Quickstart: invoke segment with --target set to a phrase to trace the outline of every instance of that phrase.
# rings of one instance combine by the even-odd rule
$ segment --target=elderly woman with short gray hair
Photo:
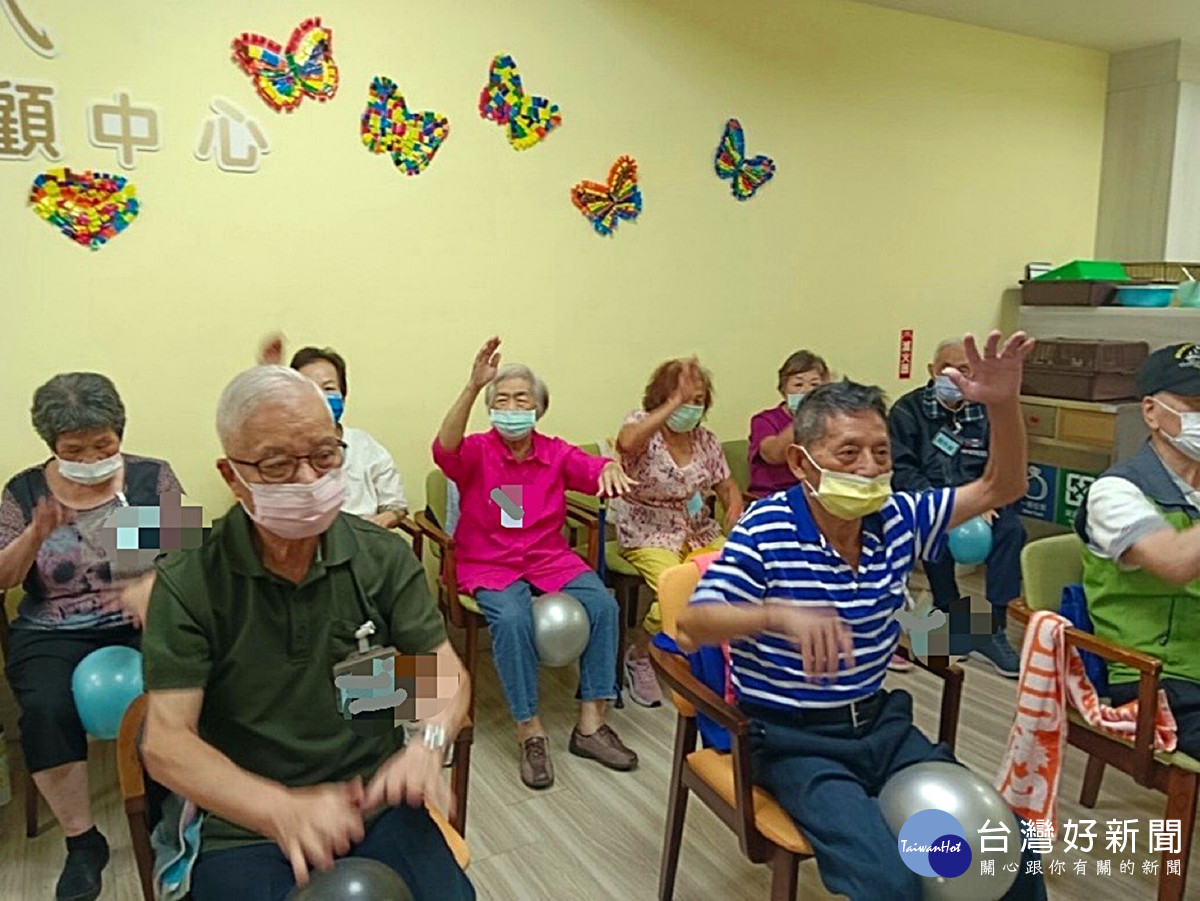
[[[570,752],[617,770],[632,770],[638,758],[604,721],[608,701],[616,698],[615,669],[619,627],[617,605],[596,573],[571,549],[562,533],[566,517],[565,491],[612,496],[627,493],[631,484],[616,461],[590,455],[561,438],[544,436],[534,428],[549,406],[547,386],[525,366],[500,366],[499,337],[493,337],[477,352],[468,383],[445,418],[433,446],[434,461],[460,491],[460,518],[455,534],[459,589],[474,596],[488,623],[496,668],[517,729],[520,779],[531,789],[546,788],[554,782],[547,737],[538,717],[538,658],[534,637],[532,597],[561,591],[581,602],[590,622],[589,642],[580,659],[580,717],[569,743]],[[464,436],[472,406],[484,389],[492,430]],[[507,497],[503,507],[495,500],[497,493]]]
[[[89,803],[86,735],[75,707],[71,686],[73,670],[91,652],[110,645],[139,646],[141,621],[121,608],[133,609],[132,596],[148,595],[153,564],[115,560],[115,543],[104,533],[112,513],[120,506],[157,506],[164,495],[182,495],[181,485],[167,462],[121,453],[126,411],[113,382],[97,373],[70,373],[57,375],[35,391],[32,410],[33,428],[50,449],[53,457],[10,478],[0,497],[0,589],[25,588],[11,632],[7,675],[21,710],[20,731],[26,765],[64,832],[69,853],[55,892],[58,899],[93,899],[99,894],[101,872],[108,859],[108,844],[95,827]]]

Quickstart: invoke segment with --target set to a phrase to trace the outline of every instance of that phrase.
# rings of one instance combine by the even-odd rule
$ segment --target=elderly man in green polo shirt
[[[1200,758],[1200,525],[1200,361],[1200,345],[1188,343],[1169,346],[1151,353],[1138,372],[1138,387],[1150,439],[1133,458],[1113,466],[1092,484],[1076,519],[1076,530],[1087,543],[1084,553],[1084,591],[1096,635],[1159,658],[1163,663],[1161,683],[1178,726],[1178,750]],[[1114,704],[1123,704],[1138,697],[1138,672],[1121,664],[1109,664],[1110,693]]]
[[[152,777],[203,811],[199,853],[190,875],[194,901],[283,899],[296,884],[307,883],[310,868],[329,869],[336,858],[350,854],[380,860],[398,872],[417,899],[472,899],[475,893],[423,804],[449,809],[449,792],[442,775],[443,754],[465,718],[470,689],[426,585],[423,569],[403,540],[371,523],[339,512],[344,495],[343,450],[329,407],[319,389],[305,377],[283,366],[260,366],[237,375],[221,396],[216,423],[224,452],[216,467],[240,503],[216,521],[200,548],[175,553],[160,565],[149,605],[143,647],[148,708],[143,757]],[[414,741],[401,748],[391,719],[367,729],[343,717],[333,669],[355,654],[372,628],[374,643],[407,655],[436,654],[438,675],[457,677],[457,691]]]

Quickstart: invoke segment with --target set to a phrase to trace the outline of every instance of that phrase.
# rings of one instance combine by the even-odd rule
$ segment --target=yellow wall
[[[660,358],[696,352],[714,372],[719,397],[710,421],[723,437],[744,437],[748,415],[773,400],[774,373],[784,355],[801,345],[818,349],[842,372],[896,389],[898,330],[915,327],[919,361],[944,334],[987,329],[999,320],[1001,295],[1029,260],[1087,257],[1094,237],[1107,58],[1092,52],[837,0],[758,5],[758,23],[724,0],[531,0],[418,3],[113,0],[100,4],[21,0],[26,15],[47,27],[62,50],[57,60],[39,59],[0,21],[0,77],[41,77],[57,84],[66,165],[113,170],[116,154],[87,144],[84,105],[122,88],[161,109],[164,150],[140,156],[134,176],[145,210],[131,230],[94,254],[65,240],[21,204],[42,161],[0,163],[0,268],[4,282],[0,473],[11,473],[44,457],[27,417],[33,388],[58,371],[95,368],[115,378],[130,413],[126,449],[171,459],[188,489],[211,513],[229,502],[215,471],[214,406],[223,383],[251,360],[260,334],[279,326],[292,343],[331,343],[351,361],[347,423],[367,428],[394,452],[414,500],[422,498],[429,443],[482,338],[500,331],[507,359],[528,362],[547,379],[554,399],[545,429],[583,442],[613,432]],[[332,26],[342,85],[336,100],[285,116],[266,109],[229,56],[230,38],[249,28],[284,40],[297,22],[317,12]],[[396,78],[413,107],[449,115],[452,133],[428,173],[407,180],[359,145],[358,126],[369,80],[378,73]],[[512,52],[529,88],[562,104],[565,124],[540,147],[517,154],[475,107],[493,53]],[[231,97],[263,123],[274,147],[256,176],[225,174],[192,158],[192,148],[213,93]],[[621,152],[639,159],[645,202],[642,218],[601,240],[569,203],[568,188],[580,178],[600,179]],[[715,146],[728,116],[741,117],[752,152],[769,152],[779,164],[777,178],[750,203],[738,204],[711,170]]]

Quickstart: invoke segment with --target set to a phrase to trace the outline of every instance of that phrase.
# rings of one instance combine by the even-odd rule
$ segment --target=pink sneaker
[[[914,665],[911,661],[899,654],[893,654],[890,659],[887,665],[887,669],[896,672],[907,672],[914,669]]]
[[[661,707],[663,697],[661,687],[648,657],[634,657],[632,648],[627,651],[624,662],[626,679],[630,697],[638,704],[645,707]]]

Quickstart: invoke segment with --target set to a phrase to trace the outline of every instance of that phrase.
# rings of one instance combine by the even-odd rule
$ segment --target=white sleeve
[[[377,499],[377,512],[388,512],[407,513],[408,506],[401,477],[389,452],[371,436],[365,434],[370,448],[368,456],[367,473],[374,488]]]
[[[1151,534],[1171,527],[1156,507],[1132,482],[1120,477],[1109,476],[1098,479],[1089,489],[1087,503],[1087,528],[1089,548],[1099,556],[1118,561],[1137,542]]]

